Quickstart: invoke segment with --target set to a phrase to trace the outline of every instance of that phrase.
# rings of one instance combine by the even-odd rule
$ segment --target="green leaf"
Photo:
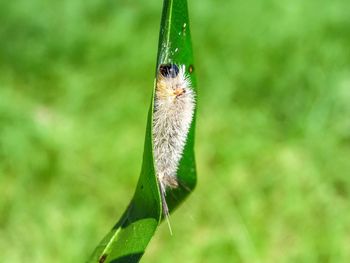
[[[138,262],[142,256],[147,246],[162,218],[162,210],[160,194],[156,177],[155,172],[152,147],[152,117],[154,101],[154,95],[155,87],[153,87],[152,99],[148,117],[145,141],[143,161],[141,173],[134,196],[128,207],[121,218],[113,228],[101,242],[95,250],[91,258],[88,262]],[[187,73],[190,77],[194,89],[196,92],[196,81],[193,70],[193,59],[187,7],[187,0],[164,0],[163,12],[162,16],[158,51],[157,70],[160,64],[169,63],[175,63],[179,65],[185,65]],[[169,191],[167,195],[167,201],[170,211],[174,210],[190,193],[195,188],[196,180],[195,157],[193,148],[194,146],[194,137],[195,117],[189,132],[187,141],[177,174],[180,184],[179,188]]]

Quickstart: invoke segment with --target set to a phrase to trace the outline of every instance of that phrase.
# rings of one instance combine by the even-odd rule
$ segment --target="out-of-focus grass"
[[[165,225],[159,229],[142,262],[350,262],[350,256],[350,40],[350,6],[347,0],[245,1],[196,1],[189,2],[190,15],[200,94],[196,144],[199,181],[196,191],[171,217],[175,235],[170,237]],[[132,196],[140,170],[147,113],[153,81],[161,7],[160,1],[68,1],[20,0],[0,2],[0,262],[83,262],[98,242],[119,217]]]

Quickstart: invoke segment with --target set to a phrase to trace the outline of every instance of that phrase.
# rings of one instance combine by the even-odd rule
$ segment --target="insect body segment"
[[[178,76],[179,72],[179,68],[174,64],[161,64],[159,68],[159,72],[163,77],[168,78],[176,78]]]
[[[193,117],[195,105],[195,94],[191,87],[190,79],[185,75],[185,65],[179,67],[174,64],[162,64],[159,68],[157,76],[156,86],[155,101],[153,120],[153,148],[155,160],[156,172],[162,196],[163,209],[165,214],[169,214],[165,199],[166,188],[174,188],[178,187],[177,169],[182,156],[188,133]]]

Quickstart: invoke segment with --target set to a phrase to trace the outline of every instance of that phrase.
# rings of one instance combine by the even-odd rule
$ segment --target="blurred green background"
[[[196,136],[198,187],[190,197],[172,216],[173,237],[164,224],[159,228],[143,258],[143,262],[350,262],[350,6],[348,0],[243,1],[191,0],[189,8],[199,90],[199,107]],[[101,239],[118,219],[132,197],[140,171],[147,114],[153,85],[162,1],[64,0],[56,1],[36,0],[0,1],[0,262],[84,262]]]

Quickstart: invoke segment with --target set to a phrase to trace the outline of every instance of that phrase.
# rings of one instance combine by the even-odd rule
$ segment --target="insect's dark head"
[[[177,76],[179,72],[179,68],[174,64],[161,64],[159,67],[159,71],[162,76],[168,78],[173,78],[177,77]]]

